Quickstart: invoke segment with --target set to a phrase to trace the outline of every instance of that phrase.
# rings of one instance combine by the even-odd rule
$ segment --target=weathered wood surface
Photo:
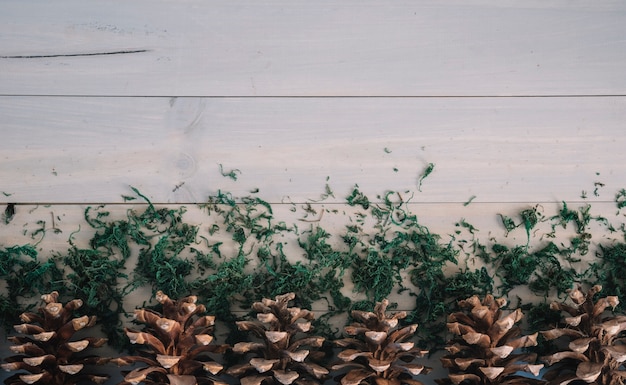
[[[572,2],[568,1],[481,1],[469,2],[456,0],[396,1],[392,4],[382,1],[274,1],[266,2],[233,0],[175,2],[163,0],[140,0],[128,2],[65,0],[61,2],[11,0],[0,3],[0,95],[256,96],[342,96],[559,95],[626,94],[626,78],[622,75],[626,62],[626,3],[619,1]]]
[[[138,206],[123,203],[122,195],[132,195],[132,185],[158,205],[188,206],[187,221],[200,225],[203,237],[213,220],[195,205],[221,190],[240,197],[252,194],[272,203],[276,219],[323,227],[334,234],[334,245],[342,245],[337,237],[357,209],[344,201],[356,183],[372,199],[388,190],[397,190],[422,223],[445,240],[463,240],[456,223],[462,219],[478,228],[479,239],[539,246],[547,241],[538,229],[528,241],[522,228],[506,236],[498,213],[514,216],[522,209],[538,206],[547,216],[557,211],[561,200],[573,207],[591,202],[594,215],[603,215],[618,228],[624,217],[615,207],[615,192],[626,186],[626,107],[626,2],[609,0],[591,2],[553,1],[440,0],[412,1],[343,1],[139,0],[122,2],[66,0],[9,0],[0,2],[0,205],[16,202],[16,216],[8,225],[0,221],[0,246],[36,244],[41,257],[65,253],[72,241],[87,248],[93,230],[83,223],[86,205],[107,203],[112,216],[123,216],[127,209]],[[597,223],[593,224],[591,258],[597,245],[621,241]],[[293,260],[303,257],[295,238],[281,239]],[[149,289],[128,296],[128,311],[145,301]],[[575,231],[570,225],[550,241],[567,244]],[[414,306],[406,292],[391,298],[403,310]],[[324,216],[303,218],[302,207],[308,202]],[[431,162],[436,168],[420,185],[420,177]],[[222,175],[222,171],[239,170],[236,181]],[[319,204],[327,184],[334,194]],[[325,303],[315,303],[314,311],[325,312]],[[343,293],[356,298],[349,283]]]
[[[258,99],[158,98],[0,97],[2,136],[0,143],[1,202],[47,203],[123,202],[122,195],[130,193],[130,184],[158,203],[202,202],[219,190],[241,197],[259,189],[259,196],[272,203],[304,202],[319,199],[327,183],[336,196],[330,200],[341,204],[356,184],[373,199],[387,190],[408,191],[414,202],[465,202],[474,197],[474,202],[537,202],[580,201],[584,189],[589,199],[611,201],[616,190],[626,187],[625,99],[617,97],[589,98],[399,98],[264,98]],[[237,169],[237,182],[219,172],[222,164],[224,173]],[[420,182],[420,178],[430,162],[435,165],[432,173]],[[603,198],[593,195],[598,183],[605,184]]]

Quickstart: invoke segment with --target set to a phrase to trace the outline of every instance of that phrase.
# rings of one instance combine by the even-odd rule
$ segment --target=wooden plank
[[[0,202],[48,203],[123,202],[122,195],[131,193],[130,184],[158,203],[201,202],[221,190],[240,197],[259,189],[258,196],[270,202],[303,202],[320,199],[327,183],[334,193],[327,201],[342,203],[356,184],[372,199],[388,190],[399,191],[416,202],[466,202],[473,197],[476,202],[580,201],[583,189],[589,199],[611,201],[626,179],[624,122],[626,118],[625,98],[437,98],[433,99],[411,98],[263,98],[259,99],[159,98],[1,97],[0,114],[3,118],[0,163]],[[435,164],[433,172],[419,183],[429,163]],[[236,169],[237,182],[221,174]]]
[[[0,3],[0,94],[7,95],[296,96],[362,96],[537,95],[626,94],[626,77],[622,76],[626,61],[626,6],[624,2],[607,0],[588,3],[526,1],[522,2],[489,0],[469,3],[457,0],[397,1],[392,5],[384,1],[293,1],[277,0],[269,2],[221,0],[217,1],[188,0],[184,4],[163,0],[142,0],[118,3],[114,8],[106,1],[65,0],[61,2],[12,0]]]

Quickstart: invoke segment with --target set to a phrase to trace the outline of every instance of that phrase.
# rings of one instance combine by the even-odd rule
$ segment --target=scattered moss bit
[[[222,176],[227,177],[233,180],[233,181],[237,181],[238,177],[238,174],[241,174],[241,171],[238,169],[233,169],[225,172],[222,164],[219,164],[219,169]]]
[[[455,226],[467,229],[471,235],[473,235],[479,230],[471,224],[466,221],[465,219],[461,219],[460,221],[455,224]],[[457,234],[460,234],[460,231],[457,231]]]
[[[552,229],[554,232],[555,227],[560,226],[565,229],[568,223],[572,222],[576,226],[575,231],[579,234],[583,234],[587,228],[592,218],[590,214],[590,210],[591,206],[588,204],[582,206],[577,210],[569,209],[566,202],[562,202],[562,206],[558,214],[550,218],[553,222]]]
[[[319,199],[317,200],[310,200],[313,202],[320,202],[324,201],[330,197],[335,198],[334,193],[333,191],[328,183],[325,184],[325,189],[324,193],[321,194]]]
[[[36,246],[43,240],[46,234],[46,222],[42,220],[40,220],[35,223],[39,226],[32,231],[31,231],[30,235],[31,239],[36,240],[37,238],[37,241],[33,244]]]
[[[363,209],[368,210],[370,206],[370,202],[367,196],[364,195],[358,188],[358,186],[355,186],[352,191],[350,195],[346,198],[347,202],[350,206],[354,206],[358,205],[362,207]]]
[[[498,214],[506,231],[505,236],[508,236],[509,233],[519,227],[523,227],[525,229],[527,238],[527,243],[530,242],[530,232],[539,222],[542,218],[542,216],[539,212],[538,206],[522,210],[517,214],[520,218],[520,222],[516,224],[514,219],[508,216],[502,214]]]
[[[418,180],[418,189],[421,193],[422,190],[421,189],[423,181],[426,178],[432,173],[435,167],[435,164],[433,163],[428,163],[427,167],[424,170]]]
[[[521,224],[522,223],[526,232],[527,238],[527,242],[531,241],[530,240],[530,231],[535,227],[539,220],[538,212],[536,207],[533,208],[522,210],[519,214],[522,220]]]
[[[507,236],[509,232],[513,231],[519,225],[516,225],[513,219],[507,216],[502,214],[498,214],[506,231],[505,236]]]
[[[472,195],[467,201],[463,203],[463,206],[468,206],[476,197],[476,195]]]
[[[593,192],[594,196],[599,197],[599,188],[604,187],[605,185],[604,183],[598,182],[594,182],[594,190]]]
[[[597,216],[592,216],[590,212],[591,206],[588,204],[580,207],[576,210],[570,210],[564,201],[562,207],[558,214],[550,218],[552,221],[552,233],[548,236],[553,236],[555,229],[559,226],[565,229],[568,223],[574,223],[575,227],[576,236],[571,239],[571,245],[569,248],[569,254],[577,253],[585,256],[588,252],[592,235],[588,231],[592,221],[608,225],[608,219]]]

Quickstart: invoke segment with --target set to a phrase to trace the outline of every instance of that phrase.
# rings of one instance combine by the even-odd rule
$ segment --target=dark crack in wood
[[[107,52],[85,53],[63,54],[37,55],[24,55],[4,56],[0,56],[1,59],[28,59],[47,58],[70,57],[93,56],[101,56],[112,55],[127,54],[148,52],[149,50],[144,49],[140,50],[131,50],[113,51]]]

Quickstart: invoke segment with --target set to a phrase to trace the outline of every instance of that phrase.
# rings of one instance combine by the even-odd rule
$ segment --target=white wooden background
[[[455,222],[463,217],[489,235],[504,234],[497,213],[512,213],[538,203],[556,210],[557,202],[593,202],[596,213],[614,215],[614,193],[626,185],[626,3],[622,1],[457,0],[389,1],[371,0],[347,1],[137,0],[133,1],[35,0],[7,0],[0,2],[0,192],[0,203],[18,202],[16,220],[9,226],[0,225],[0,246],[33,242],[23,235],[22,228],[53,213],[62,216],[63,235],[47,237],[39,246],[44,253],[67,248],[67,235],[81,223],[85,205],[96,203],[121,204],[133,185],[157,204],[199,204],[220,190],[243,196],[258,188],[258,195],[286,213],[288,205],[319,199],[327,183],[336,195],[323,202],[341,208],[355,183],[371,197],[390,189],[414,191],[414,206],[422,222],[441,234],[452,234]],[[430,162],[436,165],[419,190],[419,177]],[[236,182],[221,175],[220,169],[241,171]],[[322,225],[341,227],[341,219],[330,217]],[[591,193],[601,182],[598,197]]]

